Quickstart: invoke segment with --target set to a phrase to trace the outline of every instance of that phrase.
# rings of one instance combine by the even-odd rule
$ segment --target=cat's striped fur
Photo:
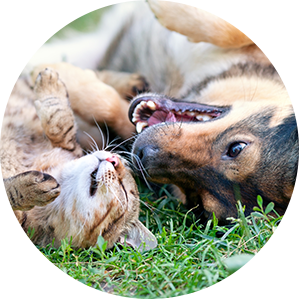
[[[57,72],[46,68],[37,77],[34,88],[31,87],[31,79],[23,77],[7,78],[0,79],[0,197],[0,230],[8,235],[11,243],[16,245],[28,242],[28,231],[34,232],[30,242],[44,246],[52,242],[54,246],[59,246],[62,239],[71,238],[73,247],[88,247],[95,244],[100,234],[108,241],[108,247],[112,247],[115,242],[125,240],[135,247],[148,249],[156,245],[155,237],[146,229],[138,219],[139,209],[139,198],[136,185],[125,160],[115,154],[100,150],[83,157],[81,148],[76,140],[76,125],[65,85],[59,78]],[[73,100],[81,95],[73,90],[70,83],[70,91],[71,104],[79,111],[86,105],[85,101],[94,95],[86,94],[84,99]],[[70,66],[63,65],[63,69],[70,67],[74,82],[82,82],[86,75],[85,71],[75,70]],[[100,108],[105,112],[109,114],[109,105]],[[97,115],[97,104],[93,107]],[[67,78],[66,73],[62,72],[62,76]],[[81,85],[83,90],[89,87]],[[97,93],[105,93],[105,89]],[[96,83],[91,80],[92,85]]]

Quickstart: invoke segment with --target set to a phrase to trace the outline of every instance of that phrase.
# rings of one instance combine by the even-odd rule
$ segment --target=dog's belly
[[[156,19],[146,3],[139,3],[135,2],[131,3],[120,4],[110,13],[115,17],[107,18],[108,22],[102,25],[107,28],[114,27],[111,23],[118,15],[122,16],[126,12],[128,16],[127,22],[120,22],[120,28],[114,32],[119,32],[113,40],[114,41],[105,52],[105,56],[100,59],[99,69],[109,69],[117,71],[134,72],[138,72],[146,77],[153,92],[167,94],[173,97],[180,97],[185,94],[191,86],[197,84],[208,77],[217,75],[225,71],[235,64],[240,63],[244,63],[251,55],[251,60],[256,59],[268,62],[268,60],[255,45],[248,46],[241,49],[224,49],[208,43],[192,43],[184,36],[175,32],[170,31],[162,26]]]

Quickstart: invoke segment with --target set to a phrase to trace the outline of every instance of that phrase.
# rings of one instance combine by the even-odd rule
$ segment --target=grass
[[[37,247],[47,258],[61,270],[75,279],[89,286],[99,290],[123,296],[142,298],[162,298],[173,297],[195,292],[212,285],[224,279],[248,262],[268,241],[276,229],[280,221],[280,216],[273,217],[268,214],[274,212],[272,204],[268,205],[264,211],[262,207],[262,199],[258,197],[258,206],[250,216],[245,218],[242,205],[238,202],[239,218],[230,220],[232,223],[230,227],[219,226],[217,219],[213,217],[205,226],[198,223],[192,210],[190,212],[163,188],[157,198],[152,193],[144,189],[141,192],[141,209],[140,220],[156,235],[158,242],[158,248],[141,254],[128,247],[117,245],[114,249],[105,251],[105,243],[100,236],[96,247],[86,249],[74,250],[68,240],[63,240],[60,247],[56,249],[50,245],[45,248]],[[106,8],[86,15],[74,21],[53,36],[62,37],[68,34],[70,29],[86,32],[92,30]]]
[[[226,265],[226,258],[240,253],[260,254],[266,256],[274,255],[278,261],[288,257],[296,257],[299,253],[299,223],[280,217],[272,217],[260,212],[245,218],[241,210],[240,218],[234,221],[231,227],[219,227],[216,220],[209,221],[206,226],[198,225],[192,212],[185,211],[184,207],[162,189],[159,199],[148,193],[141,193],[142,199],[151,209],[142,205],[141,219],[158,237],[158,247],[141,255],[130,248],[121,248],[117,246],[112,250],[104,251],[101,239],[96,247],[85,250],[73,250],[66,240],[59,249],[54,249],[50,246],[44,249],[32,245],[11,249],[3,248],[0,252],[0,294],[3,299],[31,299],[35,298],[50,299],[161,299],[275,299],[257,289],[246,291],[238,288],[229,275]],[[300,293],[296,291],[292,295],[275,298],[278,299],[299,299]]]

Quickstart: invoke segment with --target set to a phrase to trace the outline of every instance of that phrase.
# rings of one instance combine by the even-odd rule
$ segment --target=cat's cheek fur
[[[72,243],[75,247],[78,245],[86,247],[95,245],[98,236],[103,234],[110,226],[113,220],[120,219],[119,222],[125,223],[128,206],[128,201],[125,200],[124,190],[120,188],[119,179],[116,175],[117,171],[110,162],[105,161],[106,157],[101,157],[101,153],[95,153],[92,155],[88,155],[76,160],[66,163],[58,172],[52,171],[62,188],[62,192],[56,200],[48,206],[50,215],[52,211],[56,211],[57,217],[53,219],[56,237],[62,238],[59,232],[65,232],[68,227],[68,237],[72,236]],[[99,182],[97,192],[92,196],[90,195],[91,173],[98,168],[97,179]],[[117,240],[121,232],[116,227],[109,236],[109,243],[108,247],[112,247]],[[120,162],[120,169],[125,168]],[[139,205],[137,199],[134,204]],[[99,160],[102,161],[99,167]],[[109,177],[106,174],[111,173]],[[62,220],[63,222],[55,220]]]

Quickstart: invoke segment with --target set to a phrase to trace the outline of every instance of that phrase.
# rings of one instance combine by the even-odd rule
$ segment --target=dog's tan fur
[[[147,129],[139,136],[134,145],[133,152],[139,156],[151,180],[160,183],[171,183],[179,187],[181,198],[192,207],[200,205],[200,211],[207,217],[214,212],[221,222],[226,222],[227,217],[236,215],[236,200],[240,199],[246,206],[247,215],[256,203],[256,197],[259,193],[265,200],[266,204],[270,201],[275,202],[277,212],[283,214],[287,206],[293,190],[298,160],[298,140],[296,123],[291,103],[287,92],[280,78],[269,61],[255,44],[236,28],[226,22],[199,9],[169,2],[152,0],[148,3],[161,24],[188,37],[192,42],[208,42],[227,50],[220,50],[226,53],[232,53],[239,64],[234,63],[222,73],[217,72],[202,80],[198,86],[187,92],[184,88],[178,89],[179,93],[175,93],[174,108],[177,102],[190,102],[219,107],[230,107],[229,112],[221,118],[208,122],[181,122],[169,123],[158,120],[160,124],[146,125]],[[229,159],[225,154],[229,146],[236,141],[243,141],[248,145],[235,159]],[[154,94],[144,94],[133,101],[134,108],[140,100],[160,103],[161,99],[171,99],[166,96]],[[286,150],[290,154],[284,153],[276,154],[275,147],[284,147],[283,143],[289,144]],[[270,140],[273,135],[277,136],[278,142]],[[287,130],[279,131],[283,126],[289,126]],[[140,121],[145,123],[145,115]],[[185,90],[184,96],[179,92]],[[265,119],[269,125],[263,124]],[[212,61],[212,67],[216,63]]]

